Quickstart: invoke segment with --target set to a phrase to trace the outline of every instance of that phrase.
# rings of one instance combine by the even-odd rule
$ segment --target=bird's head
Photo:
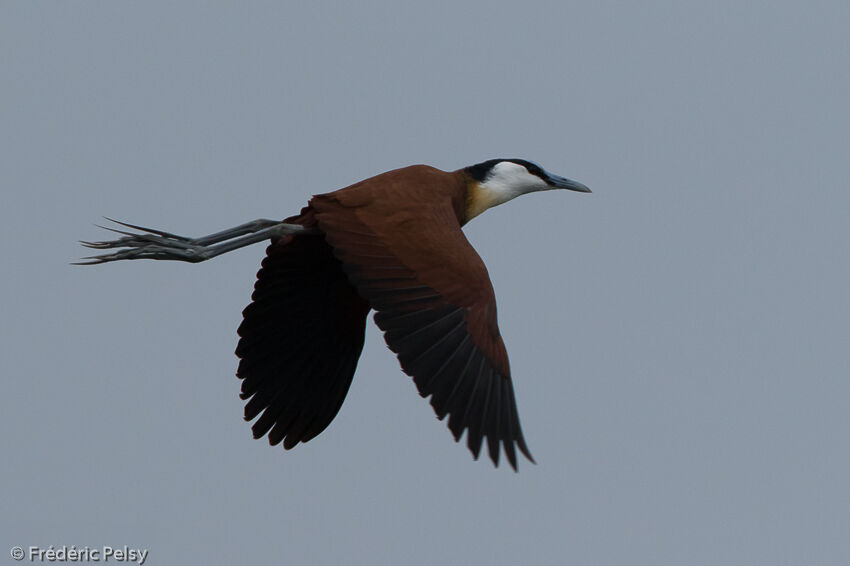
[[[556,189],[564,189],[589,193],[590,189],[581,183],[549,173],[533,162],[521,159],[493,159],[464,168],[462,171],[469,177],[469,187],[467,193],[467,221],[482,213],[489,208],[508,201],[520,195],[532,192]]]

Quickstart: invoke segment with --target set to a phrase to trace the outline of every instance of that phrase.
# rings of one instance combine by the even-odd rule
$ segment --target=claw
[[[126,236],[137,237],[144,236],[142,235],[109,227],[96,224],[94,224],[96,227],[116,233],[126,235]]]
[[[175,239],[185,241],[192,240],[189,238],[164,231],[127,223],[104,216],[104,218],[114,223],[130,228],[146,232],[167,238]],[[127,233],[125,232],[117,231],[120,233]]]
[[[79,259],[88,261],[71,262],[71,265],[92,265],[96,264],[103,263],[108,260],[101,259],[103,256],[87,256]]]

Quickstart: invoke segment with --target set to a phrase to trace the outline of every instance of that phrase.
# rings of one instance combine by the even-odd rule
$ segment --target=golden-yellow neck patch
[[[505,200],[499,199],[501,195],[475,180],[470,180],[467,185],[466,206],[466,220],[467,222],[491,207],[501,204]]]

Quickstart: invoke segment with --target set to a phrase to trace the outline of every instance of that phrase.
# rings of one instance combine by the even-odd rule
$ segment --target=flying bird
[[[463,233],[462,226],[486,210],[526,193],[556,189],[590,193],[586,185],[547,172],[533,162],[520,159],[492,159],[450,173],[421,164],[393,170],[329,193],[314,196],[298,215],[279,221],[261,219],[203,237],[192,238],[116,221],[112,221],[143,233],[107,228],[124,236],[106,242],[81,242],[89,248],[119,250],[85,258],[87,265],[134,258],[199,262],[260,241],[271,240],[257,275],[251,303],[244,309],[236,351],[245,419],[253,422],[253,436],[290,449],[319,435],[336,416],[349,389],[364,342],[367,315],[371,310],[389,348],[396,354],[403,371],[411,376],[421,396],[428,398],[440,421],[448,415],[448,427],[457,442],[466,430],[468,447],[477,460],[485,437],[491,461],[498,467],[501,445],[512,468],[517,469],[516,449],[534,463],[521,429],[506,350],[498,328],[495,297],[486,267]]]

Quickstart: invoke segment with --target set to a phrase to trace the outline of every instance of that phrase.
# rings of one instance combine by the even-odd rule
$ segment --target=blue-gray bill
[[[585,185],[579,182],[567,178],[552,174],[548,174],[546,181],[554,187],[580,192],[591,193],[591,190]]]

